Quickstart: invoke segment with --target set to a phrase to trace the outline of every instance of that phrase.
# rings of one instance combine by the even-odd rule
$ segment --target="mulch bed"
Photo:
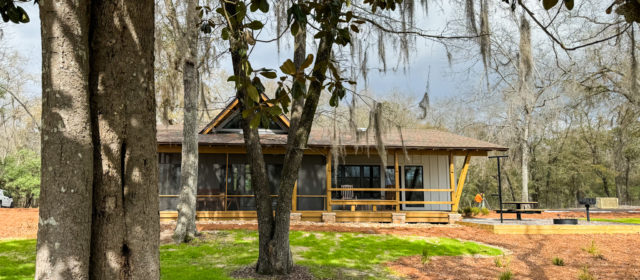
[[[36,238],[38,226],[38,209],[28,208],[29,209],[17,208],[0,208],[0,239],[15,238]]]
[[[514,274],[514,279],[576,279],[586,265],[590,273],[599,279],[640,279],[640,234],[551,235],[496,235],[484,230],[454,225],[398,225],[369,223],[365,224],[325,224],[302,222],[292,225],[292,230],[318,231],[355,232],[383,234],[447,237],[475,241],[503,248],[508,252],[504,259],[509,261],[508,269]],[[428,263],[423,264],[420,256],[402,258],[386,264],[394,271],[410,279],[497,279],[499,274],[506,269],[495,265],[495,258],[459,257],[433,257]],[[0,209],[0,238],[35,238],[37,229],[37,210],[29,209]],[[199,230],[252,229],[258,228],[256,222],[209,222],[198,224]],[[614,212],[595,214],[591,217],[605,218],[640,217],[640,213],[623,213]],[[595,257],[585,250],[593,241],[602,257]],[[554,266],[551,261],[555,256],[564,259],[565,266]],[[171,231],[175,225],[171,223],[161,225],[166,237],[171,235],[165,231]],[[545,213],[539,218],[554,218],[559,213]],[[253,267],[249,267],[245,273],[252,272]],[[297,275],[295,279],[308,279],[301,276]],[[527,218],[534,218],[530,214]]]

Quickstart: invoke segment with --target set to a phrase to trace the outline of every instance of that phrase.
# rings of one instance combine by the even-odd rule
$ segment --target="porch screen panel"
[[[424,179],[423,166],[405,166],[404,170],[405,170],[404,175],[405,183],[404,187],[407,188],[421,189],[424,188]],[[418,191],[411,192],[405,192],[405,201],[425,201],[425,196],[424,192]],[[418,207],[421,205],[416,205],[414,206]]]
[[[334,188],[342,188],[343,186],[350,185],[354,188],[381,188],[381,174],[379,165],[340,165],[337,169],[337,179],[334,184]],[[353,191],[353,197],[342,197],[342,192],[332,192],[332,198],[339,199],[381,199],[381,191]]]
[[[226,156],[223,154],[199,154],[198,179],[198,188],[197,192],[198,196],[196,202],[196,211],[224,211],[225,175],[225,166]]]
[[[326,161],[324,156],[308,155],[304,155],[298,176],[297,195],[297,210],[304,211],[318,211],[325,210],[326,202]]]
[[[255,210],[255,200],[253,196],[253,192],[250,173],[250,164],[238,163],[236,164],[230,164],[228,168],[227,183],[227,193],[228,197],[227,202],[227,210],[231,211],[248,210]]]
[[[178,197],[180,190],[180,154],[160,153],[158,157],[158,189],[160,197],[159,198],[159,211],[174,211],[177,209]]]

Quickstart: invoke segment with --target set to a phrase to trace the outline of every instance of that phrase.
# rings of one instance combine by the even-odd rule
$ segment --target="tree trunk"
[[[89,69],[89,15],[89,1],[81,0],[60,1],[39,1],[40,9],[41,31],[43,56],[42,61],[42,78],[41,189],[35,279],[88,279],[91,235],[91,228],[93,153],[90,122],[90,104],[88,91]]]
[[[512,199],[514,201],[516,200],[515,195],[515,193],[511,179],[508,173],[509,172],[505,172],[505,177],[507,181],[507,185],[508,184]]]
[[[91,31],[90,83],[93,140],[94,144],[93,214],[91,256],[91,279],[159,279],[159,232],[156,124],[154,81],[154,0],[133,1],[93,1],[91,13]]]
[[[529,179],[529,172],[528,168],[529,160],[529,135],[532,115],[532,111],[535,101],[533,94],[533,62],[531,44],[530,26],[524,14],[521,17],[521,21],[519,28],[520,35],[518,72],[519,78],[518,93],[522,101],[523,113],[523,117],[521,141],[521,153],[522,189],[521,197],[524,202],[529,201],[528,187]],[[524,205],[524,208],[528,208],[528,205]]]
[[[184,92],[184,119],[181,168],[181,183],[182,187],[180,195],[180,202],[178,205],[178,218],[173,238],[176,243],[188,242],[194,238],[197,232],[195,223],[196,219],[196,203],[198,175],[198,138],[197,134],[198,76],[196,67],[197,55],[197,36],[198,29],[195,28],[198,16],[196,10],[197,0],[189,0],[187,7],[187,18],[185,28],[189,49],[189,54],[184,62],[183,70]]]
[[[529,183],[529,167],[528,169],[529,161],[529,153],[528,136],[529,132],[528,123],[524,125],[523,131],[521,147],[521,159],[522,181],[522,190],[521,197],[522,201],[527,202],[529,201],[528,185]],[[524,118],[527,119],[529,118]],[[526,206],[528,205],[523,205]]]
[[[273,274],[269,268],[272,268],[269,249],[269,242],[273,235],[274,223],[273,210],[265,164],[259,137],[258,128],[250,128],[251,115],[247,118],[243,118],[241,123],[247,154],[246,152],[247,160],[251,168],[251,186],[255,194],[259,239],[259,254],[256,268],[258,272],[265,274]],[[248,47],[243,31],[238,25],[233,25],[229,30],[233,30],[230,42],[230,50],[234,73],[238,81],[244,81],[248,79],[246,72],[244,61],[247,59],[246,55]],[[246,86],[238,86],[236,96],[240,102],[240,108],[244,111],[248,106],[250,100],[246,92]],[[236,3],[220,1],[227,13],[232,15],[236,13]]]

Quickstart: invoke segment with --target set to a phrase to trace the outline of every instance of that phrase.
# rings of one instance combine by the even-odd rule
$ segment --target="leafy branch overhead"
[[[257,126],[261,121],[266,122],[276,115],[283,113],[288,113],[291,100],[300,97],[306,97],[308,82],[314,82],[319,81],[313,73],[317,69],[328,69],[328,80],[324,80],[325,73],[320,73],[322,77],[321,90],[331,92],[330,106],[337,106],[339,102],[346,94],[344,83],[355,84],[355,82],[342,78],[339,65],[332,59],[324,59],[314,65],[314,55],[309,54],[299,68],[290,58],[282,64],[279,70],[283,75],[279,77],[276,70],[263,68],[254,70],[249,60],[249,49],[244,46],[257,44],[253,33],[263,29],[265,25],[264,20],[259,19],[257,12],[266,13],[270,10],[267,0],[258,0],[254,1],[221,1],[220,6],[214,9],[209,7],[198,7],[201,20],[200,30],[208,34],[214,30],[215,24],[212,20],[206,19],[206,15],[214,11],[225,20],[220,35],[223,40],[228,41],[231,49],[235,49],[240,61],[240,71],[229,77],[228,81],[234,83],[237,90],[245,92],[250,103],[243,115],[252,119],[251,123],[253,127]],[[350,5],[350,1],[342,0],[314,1],[293,3],[287,10],[287,26],[293,36],[308,25],[310,20],[317,24],[317,31],[314,35],[314,39],[325,39],[340,46],[350,45],[352,38],[351,34],[360,32],[359,25],[364,24],[364,20],[355,17],[352,11],[342,11],[344,4]],[[261,79],[278,79],[278,86],[274,98],[264,102],[259,96],[264,93],[264,87]],[[400,1],[396,0],[391,1],[369,0],[364,2],[372,6],[372,10],[381,9],[393,10]],[[318,63],[324,64],[317,68]]]
[[[0,14],[4,22],[8,22],[10,21],[17,24],[20,23],[27,23],[30,21],[29,17],[26,12],[23,8],[14,4],[14,2],[29,2],[32,0],[16,0],[18,1],[10,0],[0,0]],[[39,0],[35,0],[34,3],[37,4]]]
[[[634,23],[632,22],[640,23],[640,1],[636,0],[610,0],[611,3],[606,10],[606,14],[611,14],[614,10],[616,14],[623,16],[628,23]],[[563,4],[566,9],[571,10],[574,8],[574,0],[541,0],[544,10],[549,10],[555,7],[560,4],[561,5]],[[503,0],[501,1],[511,5],[512,10],[516,10],[516,5],[518,4],[522,5],[521,0]]]

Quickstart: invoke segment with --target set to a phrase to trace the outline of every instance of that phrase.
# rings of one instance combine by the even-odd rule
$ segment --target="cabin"
[[[327,222],[414,222],[445,223],[450,222],[449,214],[456,213],[472,157],[486,157],[491,151],[507,151],[502,146],[434,129],[394,129],[383,135],[386,150],[381,157],[377,152],[374,134],[357,136],[346,134],[335,135],[330,129],[314,128],[311,132],[292,197],[292,220]],[[251,182],[250,167],[247,163],[240,121],[241,116],[238,100],[234,100],[198,133],[199,155],[197,196],[197,220],[256,220],[255,201]],[[176,219],[180,188],[180,175],[182,130],[159,127],[157,132],[159,169],[159,196],[160,216],[163,221]],[[275,203],[278,192],[290,119],[283,115],[273,118],[268,126],[259,128],[271,191]],[[454,165],[458,157],[461,166]]]

